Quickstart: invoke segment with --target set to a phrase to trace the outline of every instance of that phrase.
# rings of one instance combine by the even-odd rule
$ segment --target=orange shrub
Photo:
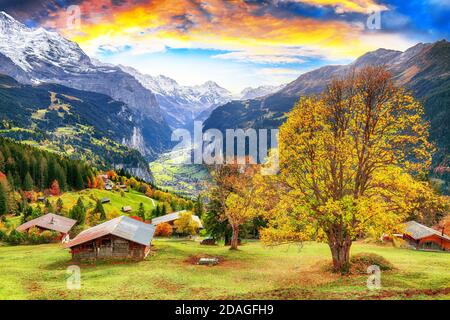
[[[168,223],[160,223],[162,224],[158,224],[155,231],[155,236],[168,237],[173,234],[173,229],[171,225]]]

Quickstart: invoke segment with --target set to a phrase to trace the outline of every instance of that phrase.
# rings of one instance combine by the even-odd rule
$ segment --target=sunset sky
[[[163,74],[173,78],[182,84],[190,85],[212,80],[230,90],[237,92],[248,86],[285,83],[295,79],[303,72],[328,64],[347,63],[364,53],[382,47],[403,50],[419,42],[428,42],[449,38],[450,0],[407,1],[401,0],[342,0],[338,1],[324,0],[227,0],[76,0],[18,1],[0,0],[0,8],[30,26],[40,26],[56,30],[66,37],[76,42],[91,56],[105,62],[132,66],[144,73],[154,75]],[[381,29],[368,29],[367,24],[368,17],[375,10],[380,12]],[[79,20],[74,19],[77,9],[78,4],[81,15]]]

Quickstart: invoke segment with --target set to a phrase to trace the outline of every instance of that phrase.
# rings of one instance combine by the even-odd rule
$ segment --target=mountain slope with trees
[[[142,177],[151,180],[151,176],[145,160],[139,152],[125,146],[128,138],[133,135],[134,125],[131,119],[132,113],[125,103],[116,101],[105,95],[73,89],[59,85],[49,84],[42,84],[35,86],[19,84],[11,77],[0,75],[0,117],[2,121],[0,125],[0,135],[28,143],[70,156],[88,161],[101,167],[108,167],[114,165],[122,166]]]
[[[450,111],[448,104],[450,93],[450,43],[445,40],[433,43],[419,44],[403,52],[391,50],[381,49],[365,54],[349,65],[326,66],[304,74],[281,90],[264,98],[241,101],[233,101],[223,106],[216,108],[205,122],[204,130],[215,128],[225,132],[226,129],[239,128],[278,128],[286,119],[286,113],[291,110],[300,97],[317,94],[321,92],[332,79],[343,77],[355,68],[360,68],[368,65],[383,66],[392,73],[394,81],[398,84],[412,91],[415,97],[424,104],[425,112],[425,119],[431,121],[430,138],[438,147],[438,151],[434,158],[434,167],[441,171],[437,174],[447,180],[447,188],[448,190],[449,173],[450,127]]]

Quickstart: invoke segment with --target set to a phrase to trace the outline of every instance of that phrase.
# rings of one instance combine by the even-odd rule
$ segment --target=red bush
[[[162,224],[158,224],[155,231],[155,236],[167,237],[169,236],[173,233],[173,229],[171,225],[167,223],[160,223]]]

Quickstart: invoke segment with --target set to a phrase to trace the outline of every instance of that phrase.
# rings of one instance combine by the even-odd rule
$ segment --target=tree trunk
[[[239,226],[232,226],[232,234],[230,250],[237,250],[238,248],[238,244],[239,230]]]
[[[329,246],[332,254],[333,270],[334,272],[338,272],[342,274],[345,274],[349,272],[350,264],[350,250],[352,242],[347,236],[346,238],[340,241],[329,241]]]

